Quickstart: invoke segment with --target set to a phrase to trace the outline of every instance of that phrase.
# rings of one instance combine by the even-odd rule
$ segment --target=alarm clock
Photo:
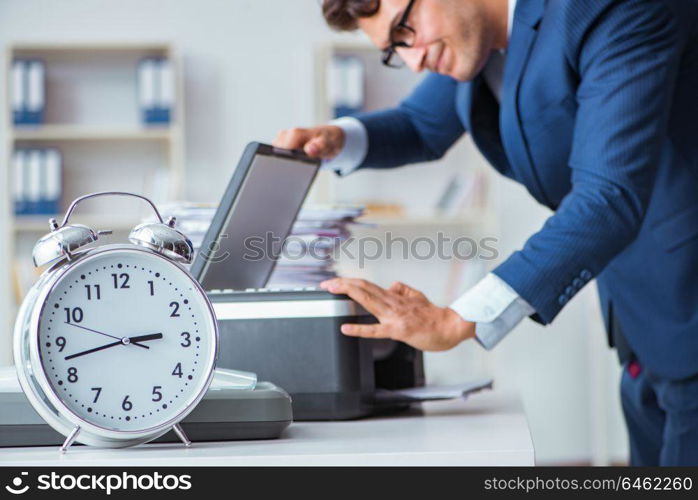
[[[193,253],[192,243],[175,228],[175,218],[164,221],[155,205],[145,196],[122,192],[99,192],[77,198],[70,206],[60,226],[53,218],[49,220],[51,232],[40,239],[33,249],[34,266],[49,266],[28,293],[22,304],[15,324],[14,353],[19,382],[29,401],[52,428],[67,437],[60,451],[65,452],[74,441],[89,445],[113,448],[132,446],[153,440],[173,428],[185,445],[191,444],[178,423],[202,400],[212,380],[218,345],[218,330],[213,309],[204,291],[183,265],[191,262]],[[130,196],[146,201],[154,210],[158,221],[138,225],[129,234],[130,243],[95,246],[99,237],[112,231],[96,231],[84,225],[67,223],[73,211],[80,202],[98,196]]]

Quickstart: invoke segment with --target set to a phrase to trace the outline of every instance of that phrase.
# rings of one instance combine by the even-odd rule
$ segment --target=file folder
[[[24,111],[26,99],[25,76],[25,65],[23,60],[14,60],[12,66],[12,94],[11,98],[13,115],[13,122],[18,125],[24,121]]]
[[[15,59],[12,66],[12,100],[13,122],[17,125],[38,125],[43,123],[46,100],[46,73],[45,64],[42,60]]]
[[[26,123],[31,124],[40,124],[44,122],[43,118],[45,106],[45,66],[43,62],[38,60],[28,61],[28,72],[27,76],[28,80],[27,87],[27,110]]]
[[[353,56],[334,56],[329,69],[328,82],[330,103],[334,111],[335,118],[351,115],[356,113],[362,110],[365,104],[364,87],[364,65],[360,58]]]
[[[173,109],[176,96],[174,90],[174,74],[171,61],[165,58],[145,58],[139,64],[137,74],[139,102],[143,123],[147,125],[160,125],[169,124],[171,120],[171,110]]]
[[[24,215],[28,213],[28,202],[27,198],[26,187],[28,184],[26,176],[26,152],[23,150],[18,150],[14,152],[13,158],[14,192],[15,203],[14,204],[16,215]]]
[[[15,215],[54,215],[60,212],[60,208],[62,192],[62,158],[59,150],[51,148],[49,149],[20,149],[15,151],[13,155],[14,197]]]

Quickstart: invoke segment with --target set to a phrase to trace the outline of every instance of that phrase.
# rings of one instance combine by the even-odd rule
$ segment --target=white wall
[[[340,36],[330,33],[321,19],[317,0],[1,0],[0,5],[0,44],[23,41],[172,41],[184,57],[185,80],[187,171],[186,196],[192,200],[214,200],[220,195],[244,145],[251,140],[271,140],[278,129],[312,123],[314,114],[314,50],[318,44]],[[574,300],[552,327],[544,329],[527,321],[493,353],[484,353],[473,342],[452,352],[428,357],[429,379],[435,382],[453,382],[481,372],[494,373],[499,388],[518,390],[522,396],[531,426],[539,463],[621,459],[626,445],[617,407],[617,375],[613,359],[604,347],[597,310],[593,306],[593,293],[586,291]],[[530,200],[522,189],[498,178],[494,182],[500,226],[491,229],[500,239],[500,251],[504,254],[522,244],[526,237],[540,226],[547,213]]]

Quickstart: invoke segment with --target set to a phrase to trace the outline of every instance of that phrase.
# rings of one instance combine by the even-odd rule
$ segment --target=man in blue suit
[[[387,168],[439,158],[467,131],[494,169],[523,184],[536,200],[555,211],[541,230],[471,290],[448,308],[437,307],[419,292],[397,282],[387,290],[362,280],[336,279],[322,285],[333,293],[347,293],[379,318],[379,325],[344,325],[346,335],[402,340],[424,350],[445,350],[470,337],[491,348],[526,316],[547,325],[594,276],[597,281],[607,329],[625,367],[621,385],[622,401],[630,438],[633,465],[698,465],[698,125],[698,0],[324,0],[323,11],[330,25],[341,30],[362,29],[382,51],[386,66],[404,62],[413,70],[430,72],[412,94],[395,109],[363,114],[322,127],[284,131],[276,138],[276,145],[304,149],[308,154],[326,158],[342,176],[357,168]]]

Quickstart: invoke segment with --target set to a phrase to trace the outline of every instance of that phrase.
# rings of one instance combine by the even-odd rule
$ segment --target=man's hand
[[[321,283],[322,288],[336,294],[346,294],[361,305],[379,320],[379,324],[368,325],[350,324],[342,325],[341,330],[344,335],[368,338],[387,338],[404,342],[420,350],[427,351],[443,351],[454,347],[464,340],[475,336],[475,323],[465,321],[452,309],[439,307],[431,303],[424,294],[402,283],[396,282],[387,290],[362,279],[335,278]]]
[[[288,149],[301,149],[309,156],[315,158],[330,159],[338,155],[344,146],[345,138],[344,131],[339,127],[331,125],[326,125],[313,128],[294,128],[282,131],[278,133],[272,144],[276,147]]]

